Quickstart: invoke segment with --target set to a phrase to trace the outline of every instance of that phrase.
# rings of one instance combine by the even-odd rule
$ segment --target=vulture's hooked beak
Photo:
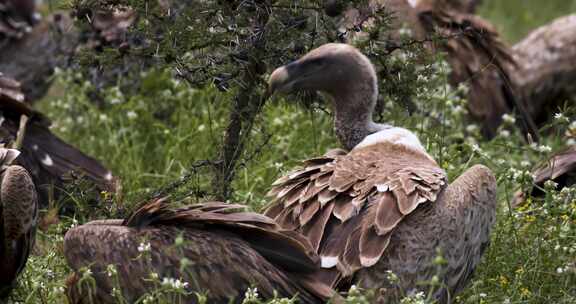
[[[295,61],[287,65],[277,68],[271,75],[268,81],[268,88],[266,93],[268,97],[273,95],[275,92],[285,93],[289,92],[295,89],[295,85],[299,79],[297,71],[299,67],[299,62]]]

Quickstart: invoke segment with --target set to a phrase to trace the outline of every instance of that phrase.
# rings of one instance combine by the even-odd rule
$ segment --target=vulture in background
[[[121,10],[104,10],[84,12],[85,14],[78,12],[76,18],[85,18],[90,21],[89,26],[80,28],[75,26],[73,18],[66,12],[57,12],[41,20],[36,17],[34,0],[0,0],[0,72],[20,82],[29,103],[35,102],[43,97],[50,88],[52,81],[51,77],[56,67],[65,68],[77,68],[75,57],[79,52],[86,48],[99,49],[106,45],[112,45],[125,54],[131,46],[139,44],[138,37],[127,37],[126,29],[136,21],[136,15],[134,11],[128,8]],[[116,85],[120,78],[143,63],[125,56],[123,64],[110,69],[103,70],[95,65],[88,70],[89,78],[97,90],[105,86]]]
[[[573,106],[576,94],[576,14],[559,18],[548,24],[534,30],[524,39],[513,46],[513,56],[518,65],[513,78],[518,90],[521,94],[529,114],[538,125],[543,125],[550,121],[554,114],[563,108],[564,103],[571,98]]]
[[[178,280],[185,285],[186,295],[168,300],[180,303],[199,303],[196,293],[207,295],[207,303],[241,303],[247,289],[256,287],[260,296],[265,299],[273,299],[276,294],[281,297],[297,297],[300,303],[324,303],[333,296],[332,290],[317,280],[313,274],[319,269],[318,258],[307,239],[296,233],[282,230],[273,220],[260,214],[234,211],[244,206],[213,202],[189,206],[178,209],[169,208],[165,199],[155,199],[146,203],[124,220],[99,220],[73,228],[66,233],[64,240],[64,256],[74,272],[68,280],[68,296],[71,303],[118,303],[111,295],[113,287],[119,290],[126,303],[134,303],[145,294],[153,292],[163,281]],[[90,269],[95,283],[90,289],[90,283],[82,283],[82,269]],[[115,275],[109,275],[110,267],[115,268]]]
[[[66,143],[51,132],[49,128],[50,122],[40,113],[31,109],[25,102],[25,97],[21,90],[19,82],[0,74],[0,141],[7,146],[19,148],[22,152],[16,163],[27,169],[31,175],[39,191],[41,206],[47,206],[51,193],[58,195],[63,187],[66,181],[72,174],[78,177],[84,177],[92,181],[102,190],[113,190],[114,184],[114,179],[110,171],[108,170],[96,160],[86,155],[72,146]],[[17,135],[24,132],[22,137]]]
[[[558,184],[556,189],[561,189],[566,187],[570,187],[576,185],[576,145],[556,154],[544,163],[539,165],[533,172],[535,186],[530,192],[530,196],[535,197],[541,197],[545,194],[542,190],[546,181],[552,181]],[[525,194],[520,191],[515,194],[514,206],[520,205],[525,199]]]
[[[303,162],[302,167],[277,180],[268,195],[274,200],[265,213],[285,228],[306,235],[321,258],[322,269],[317,278],[334,288],[344,291],[352,284],[365,288],[385,290],[378,302],[399,301],[398,296],[422,290],[426,295],[431,290],[438,303],[450,303],[456,294],[466,286],[489,243],[491,229],[495,221],[496,199],[496,180],[490,169],[481,165],[474,165],[449,185],[445,172],[426,151],[415,134],[406,129],[373,122],[372,117],[378,94],[378,82],[375,70],[368,58],[355,48],[346,44],[326,44],[313,50],[298,60],[275,70],[269,78],[269,93],[302,90],[316,90],[326,93],[333,102],[335,133],[345,150],[334,150]],[[441,287],[424,286],[419,283],[431,280],[434,275],[439,275]],[[432,263],[439,251],[447,263],[441,266]],[[398,282],[391,282],[387,279],[389,270],[399,277]]]
[[[0,147],[0,269],[0,302],[4,303],[15,284],[18,276],[23,270],[34,243],[38,214],[37,194],[31,177],[23,167],[11,164],[21,153],[17,150]]]
[[[27,98],[27,102],[33,102],[43,97],[50,87],[52,75],[55,67],[62,67],[67,65],[69,60],[74,52],[78,41],[78,35],[73,29],[72,20],[65,14],[56,13],[42,20],[36,16],[34,0],[0,0],[0,72],[7,76],[16,80],[22,84],[22,89]]]
[[[31,31],[31,27],[36,23],[35,8],[35,0],[0,0],[0,47],[9,39],[21,39],[26,33]]]
[[[82,69],[86,69],[84,74],[94,86],[95,90],[90,96],[92,101],[104,103],[103,97],[99,95],[99,90],[112,86],[118,86],[123,90],[133,90],[140,87],[141,76],[142,71],[149,68],[156,63],[153,59],[132,54],[132,49],[140,47],[148,42],[139,31],[127,31],[137,20],[137,14],[135,10],[125,6],[115,5],[110,8],[101,8],[97,9],[81,7],[75,10],[74,14],[77,19],[85,20],[87,24],[80,27],[81,45],[78,49],[93,49],[96,53],[101,52],[107,47],[118,51],[117,59],[121,62],[103,66],[101,62],[97,60],[88,64],[83,63]]]
[[[537,139],[536,129],[524,106],[517,98],[517,91],[511,80],[511,75],[516,65],[511,49],[501,41],[496,29],[487,21],[472,13],[479,1],[437,0],[371,0],[368,8],[352,9],[345,12],[341,22],[343,28],[362,28],[364,22],[369,27],[369,17],[377,10],[384,9],[393,13],[393,27],[398,29],[405,25],[412,30],[415,39],[432,41],[427,43],[431,50],[445,52],[446,58],[452,69],[449,80],[452,85],[456,86],[461,83],[466,84],[469,88],[467,105],[471,118],[481,124],[483,136],[493,138],[500,123],[502,115],[516,109],[522,117],[523,128],[529,132]],[[394,41],[399,39],[398,32],[392,32],[390,39]]]

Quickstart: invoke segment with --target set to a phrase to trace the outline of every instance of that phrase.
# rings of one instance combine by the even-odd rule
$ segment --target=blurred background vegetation
[[[493,22],[501,35],[511,44],[519,41],[534,28],[545,24],[558,17],[576,12],[576,0],[484,0],[479,10],[479,14],[484,17]]]

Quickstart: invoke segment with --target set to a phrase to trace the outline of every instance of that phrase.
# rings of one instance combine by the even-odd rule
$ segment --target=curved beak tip
[[[271,75],[268,81],[268,86],[267,93],[266,91],[267,96],[271,96],[273,94],[277,91],[284,91],[287,89],[286,86],[289,81],[289,75],[287,70],[285,67],[281,67],[274,70],[274,71]]]

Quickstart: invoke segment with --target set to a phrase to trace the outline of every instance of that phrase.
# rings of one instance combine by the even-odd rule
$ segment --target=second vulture
[[[440,303],[449,303],[453,297],[465,287],[489,242],[491,229],[495,221],[496,199],[496,180],[491,171],[483,165],[474,165],[449,185],[445,173],[427,152],[415,134],[406,129],[373,122],[372,116],[378,93],[376,73],[369,59],[354,47],[344,44],[326,44],[310,52],[300,59],[273,71],[269,81],[269,93],[302,90],[319,90],[330,96],[333,104],[335,133],[346,150],[336,150],[304,162],[301,168],[277,180],[269,194],[275,200],[265,213],[285,228],[299,232],[307,236],[321,259],[322,272],[317,275],[320,280],[337,289],[344,290],[352,284],[385,291],[378,301],[388,301],[418,291],[431,292]],[[437,274],[442,284],[430,288],[420,283],[431,280]],[[447,262],[440,267],[433,263],[439,252]],[[389,270],[400,278],[396,283],[387,280]]]
[[[247,288],[256,287],[260,296],[265,299],[272,299],[277,295],[283,297],[296,297],[303,303],[324,303],[333,296],[330,288],[320,282],[313,274],[319,270],[318,258],[307,240],[299,234],[281,229],[273,220],[260,214],[233,211],[243,206],[215,202],[185,207],[178,209],[169,208],[166,199],[154,199],[144,205],[124,220],[95,221],[67,231],[64,241],[64,253],[70,267],[75,271],[68,281],[68,296],[71,303],[116,303],[120,300],[129,303],[139,302],[147,295],[159,296],[157,288],[182,288],[185,294],[165,295],[167,302],[187,303],[241,303]],[[84,279],[83,269],[90,269],[94,283]],[[206,296],[207,302],[200,301],[202,294]]]
[[[450,83],[455,86],[462,83],[468,85],[467,106],[471,117],[481,125],[483,135],[488,138],[494,137],[502,119],[502,115],[516,109],[522,117],[522,125],[536,140],[537,136],[533,120],[529,117],[524,105],[519,99],[511,76],[517,64],[513,57],[511,49],[502,42],[494,26],[482,18],[472,14],[478,1],[443,0],[371,0],[368,8],[364,7],[347,11],[341,23],[344,28],[361,28],[364,22],[368,26],[368,21],[375,11],[384,9],[393,12],[392,25],[399,30],[405,24],[412,32],[417,40],[430,41],[427,45],[431,51],[447,53],[445,57],[451,68],[449,79]],[[401,42],[399,31],[392,31],[389,39],[393,42]]]
[[[0,73],[0,141],[7,146],[21,148],[22,153],[16,162],[29,171],[39,191],[41,206],[47,206],[51,195],[57,197],[61,194],[66,180],[71,174],[86,178],[103,190],[112,190],[115,181],[110,171],[95,159],[85,154],[62,140],[51,132],[49,120],[42,114],[34,110],[24,102],[26,98],[22,92],[20,83]]]

